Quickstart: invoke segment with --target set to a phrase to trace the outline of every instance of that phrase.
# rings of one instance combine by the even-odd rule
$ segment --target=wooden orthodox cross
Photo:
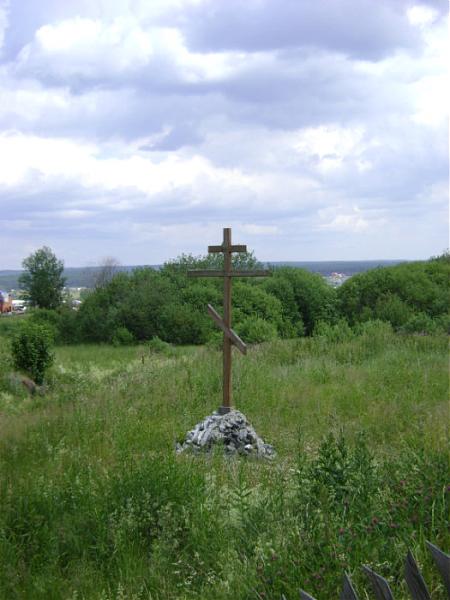
[[[246,345],[233,330],[231,327],[231,314],[232,310],[231,299],[232,277],[264,277],[272,274],[269,270],[240,271],[233,271],[232,266],[232,253],[235,252],[243,253],[248,251],[246,245],[232,245],[231,236],[231,228],[224,228],[223,233],[223,245],[211,246],[208,247],[208,253],[224,253],[224,270],[200,270],[188,271],[188,276],[193,277],[224,277],[223,320],[212,306],[208,304],[208,312],[219,327],[223,332],[223,403],[219,410],[221,414],[227,413],[231,410],[232,400],[231,377],[231,365],[232,353],[231,351],[233,343],[243,354],[246,354]]]

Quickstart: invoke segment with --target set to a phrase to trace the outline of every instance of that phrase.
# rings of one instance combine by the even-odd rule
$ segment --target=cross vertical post
[[[232,306],[231,301],[232,277],[264,277],[272,274],[267,270],[245,270],[233,271],[232,264],[232,252],[246,253],[248,248],[244,245],[232,245],[231,228],[223,228],[223,244],[208,247],[208,253],[224,253],[224,270],[194,270],[187,273],[188,277],[224,277],[223,318],[222,319],[212,306],[208,304],[208,312],[218,326],[223,332],[223,396],[222,405],[219,409],[220,415],[230,412],[232,404],[232,379],[231,375],[232,353],[233,344],[245,355],[247,349],[245,344],[231,328],[232,318]]]
[[[231,274],[232,268],[231,239],[231,228],[224,228],[223,235],[224,268],[224,272],[229,275],[225,275],[224,280],[223,318],[224,323],[227,328],[231,330],[231,299],[232,279]],[[232,343],[230,338],[224,334],[223,341],[223,401],[222,408],[223,412],[228,412],[231,408],[232,396],[231,377]]]

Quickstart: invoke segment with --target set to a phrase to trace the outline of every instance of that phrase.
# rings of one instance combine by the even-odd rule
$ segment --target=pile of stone
[[[248,422],[244,414],[236,410],[232,410],[225,414],[221,414],[217,411],[207,417],[188,432],[183,442],[177,444],[176,449],[177,453],[188,451],[197,453],[202,452],[210,452],[215,445],[222,445],[226,455],[244,455],[270,459],[275,456],[275,450],[271,445],[267,444],[258,436],[253,428]]]

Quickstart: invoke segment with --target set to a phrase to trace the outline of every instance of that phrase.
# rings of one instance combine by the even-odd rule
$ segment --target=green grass
[[[8,366],[3,355],[0,394],[0,599],[182,599],[235,600],[297,598],[300,586],[322,600],[337,598],[343,571],[350,573],[363,598],[367,586],[359,567],[367,563],[390,581],[398,600],[409,597],[401,577],[403,556],[410,547],[422,568],[433,598],[445,598],[442,586],[425,548],[425,538],[448,551],[448,410],[447,339],[441,336],[397,336],[381,328],[345,342],[333,343],[323,338],[271,343],[252,348],[246,357],[234,355],[234,400],[263,438],[274,445],[279,455],[273,463],[223,459],[218,452],[210,457],[174,456],[175,441],[221,403],[221,353],[209,348],[177,348],[151,352],[144,346],[117,348],[106,346],[58,347],[45,396],[30,397],[7,379]]]

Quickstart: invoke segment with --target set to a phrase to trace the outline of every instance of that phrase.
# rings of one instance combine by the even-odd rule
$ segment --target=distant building
[[[26,310],[27,306],[27,301],[23,300],[18,300],[13,299],[12,302],[12,308],[14,312],[22,312]]]
[[[338,287],[343,284],[346,280],[350,278],[350,276],[345,274],[336,272],[332,272],[330,276],[325,276],[325,280],[333,287]]]

